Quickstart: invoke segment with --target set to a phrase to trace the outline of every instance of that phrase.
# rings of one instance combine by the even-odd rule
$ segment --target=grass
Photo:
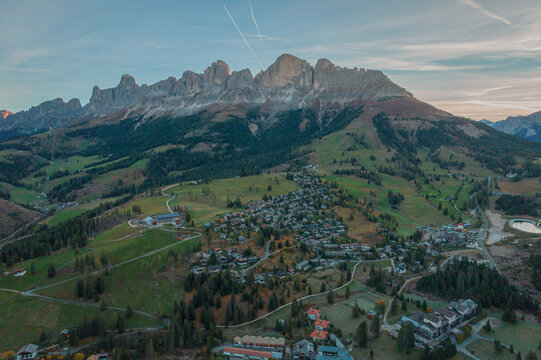
[[[7,269],[11,271],[15,269],[27,269],[26,275],[22,277],[14,277],[12,276],[0,277],[0,287],[5,288],[19,290],[23,290],[31,288],[35,286],[48,284],[68,278],[72,275],[69,265],[74,261],[77,256],[81,256],[92,251],[91,249],[80,249],[76,255],[75,250],[67,250],[60,253],[45,257],[40,257],[22,262]],[[47,278],[48,268],[50,264],[54,265],[57,271],[56,277],[52,279]],[[34,264],[35,274],[31,274],[30,270],[32,263]]]
[[[477,357],[482,360],[489,360],[496,359],[511,360],[516,359],[516,354],[511,354],[507,349],[503,349],[503,352],[500,354],[496,353],[493,343],[482,339],[477,339],[466,347],[469,351]]]
[[[119,312],[113,311],[100,312],[100,309],[51,302],[0,291],[0,305],[5,316],[0,317],[0,351],[15,350],[28,343],[39,343],[40,334],[43,330],[49,337],[56,336],[63,328],[70,328],[80,324],[85,317],[92,318],[97,315],[101,315],[109,326],[115,324]],[[158,321],[134,313],[132,318],[125,320],[126,329],[157,326]]]
[[[147,215],[153,215],[163,213],[168,213],[168,208],[167,210],[166,201],[170,198],[163,196],[154,196],[152,197],[144,198],[132,201],[127,204],[126,207],[130,208],[134,205],[140,206],[142,214]],[[172,202],[169,204],[172,205]]]
[[[0,183],[0,190],[8,192],[10,196],[12,201],[20,204],[33,206],[37,204],[43,200],[36,191],[28,189],[24,187],[18,186],[14,186],[10,184],[4,183]]]
[[[541,340],[541,325],[533,321],[526,321],[518,318],[516,324],[504,323],[493,326],[493,332],[489,334],[485,333],[483,335],[490,338],[498,339],[507,344],[513,344],[514,349],[520,351],[524,355],[533,350],[540,358],[541,352],[537,349]],[[499,318],[501,319],[501,312],[497,312],[489,315],[492,317]]]
[[[55,226],[70,219],[74,218],[82,214],[87,211],[95,208],[106,202],[113,202],[119,199],[121,197],[113,197],[109,198],[103,199],[99,201],[94,201],[82,204],[64,209],[57,212],[43,222],[50,226]]]
[[[383,360],[410,359],[419,359],[420,351],[416,349],[411,350],[409,354],[400,353],[398,350],[396,340],[386,333],[383,333],[372,343],[371,348],[365,348],[354,347],[352,353],[353,357],[356,359],[369,359],[370,349],[372,349],[374,355],[374,359]]]
[[[113,306],[126,307],[130,305],[135,309],[158,314],[169,313],[172,309],[173,301],[182,295],[182,287],[177,274],[169,272],[167,251],[163,251],[121,266],[113,270],[111,275],[106,277],[106,292],[102,297],[107,303]],[[174,243],[177,241],[173,233],[157,229],[147,231],[139,236],[118,241],[111,239],[125,232],[124,226],[114,229],[115,235],[108,234],[97,239],[90,244],[98,251],[103,249],[112,255],[113,264],[128,260]],[[75,299],[74,290],[75,282],[71,281],[44,290],[40,293],[49,296],[66,299]],[[188,248],[193,249],[200,239],[192,239],[171,247],[182,253]]]
[[[172,207],[177,205],[186,206],[195,220],[197,224],[203,224],[213,220],[220,214],[235,210],[227,207],[227,199],[234,200],[238,198],[243,202],[251,200],[261,200],[264,195],[273,196],[285,194],[298,189],[298,185],[295,182],[287,180],[284,174],[274,174],[270,175],[259,175],[244,177],[231,178],[213,181],[207,184],[184,184],[171,188],[165,193],[177,195],[170,203]]]
[[[398,227],[397,231],[402,234],[409,234],[415,231],[417,226],[425,226],[450,222],[449,217],[445,216],[440,212],[428,201],[417,193],[414,185],[401,178],[391,176],[387,175],[383,175],[383,182],[381,187],[374,184],[369,184],[366,180],[350,176],[345,176],[327,175],[326,178],[328,182],[336,182],[338,186],[348,190],[349,193],[356,198],[374,202],[376,209],[379,213],[389,214],[398,221]],[[389,190],[400,193],[404,196],[404,199],[398,207],[389,205],[387,194]],[[375,194],[375,198],[369,194]]]

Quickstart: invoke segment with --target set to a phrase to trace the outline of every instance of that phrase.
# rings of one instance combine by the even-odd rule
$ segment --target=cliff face
[[[150,116],[157,116],[161,114],[176,115],[185,115],[210,105],[224,106],[241,103],[247,105],[264,106],[266,111],[271,114],[288,109],[313,106],[317,103],[318,110],[327,107],[341,107],[356,101],[375,100],[391,97],[412,97],[412,95],[392,82],[380,71],[344,68],[336,66],[326,59],[320,59],[314,67],[304,60],[288,54],[283,54],[265,70],[253,77],[249,69],[231,72],[229,67],[224,61],[219,60],[206,69],[202,75],[187,70],[179,80],[173,77],[149,86],[136,84],[132,77],[124,75],[116,88],[101,90],[95,87],[87,109],[88,113],[95,115],[104,115],[127,107],[131,111]]]
[[[49,101],[25,111],[10,116],[0,124],[0,130],[16,130],[20,133],[31,133],[50,126],[56,127],[65,125],[71,120],[84,115],[93,117],[107,115],[126,108],[125,114],[135,113],[143,116],[185,115],[209,106],[226,106],[238,104],[264,107],[266,113],[272,115],[280,111],[304,107],[317,108],[319,112],[329,108],[340,108],[352,103],[396,97],[412,97],[412,95],[392,82],[381,71],[343,68],[335,65],[326,59],[320,59],[314,67],[306,61],[285,53],[265,70],[253,77],[249,69],[231,72],[228,64],[221,60],[216,61],[201,74],[185,71],[180,79],[171,77],[151,85],[138,85],[134,77],[126,74],[122,76],[118,85],[109,89],[101,89],[95,86],[88,104],[82,107],[78,99],[73,99],[65,104],[61,98]]]

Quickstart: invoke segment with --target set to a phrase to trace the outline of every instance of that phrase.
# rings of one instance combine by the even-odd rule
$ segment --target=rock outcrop
[[[7,110],[0,110],[0,119],[4,119],[11,115],[13,115],[13,113]]]

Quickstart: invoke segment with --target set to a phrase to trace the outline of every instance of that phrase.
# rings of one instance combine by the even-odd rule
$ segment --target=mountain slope
[[[507,119],[496,122],[490,122],[486,124],[492,127],[505,133],[525,138],[537,142],[541,142],[541,111],[524,116],[508,117]]]

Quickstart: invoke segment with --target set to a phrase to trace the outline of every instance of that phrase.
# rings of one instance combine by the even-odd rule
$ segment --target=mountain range
[[[321,118],[326,111],[342,109],[351,104],[360,104],[370,100],[375,101],[392,98],[403,98],[414,99],[411,94],[388,79],[381,71],[373,70],[343,68],[335,65],[326,59],[320,59],[314,67],[304,60],[288,54],[283,54],[265,70],[253,76],[249,69],[231,72],[228,64],[220,60],[213,63],[201,75],[190,71],[184,72],[180,79],[171,77],[151,85],[138,85],[134,77],[126,74],[122,76],[118,85],[114,88],[104,89],[94,86],[90,100],[82,107],[79,98],[65,102],[60,98],[45,102],[28,110],[13,114],[5,112],[0,122],[0,131],[4,138],[20,134],[32,134],[46,129],[65,126],[79,118],[92,118],[109,115],[122,110],[122,117],[140,115],[144,117],[183,116],[192,114],[203,109],[222,109],[241,104],[245,106],[259,106],[268,117],[272,117],[279,112],[296,108],[312,108]]]
[[[541,142],[541,111],[524,116],[509,117],[504,120],[493,122],[486,120],[482,120],[483,123],[493,128],[508,134],[514,135],[534,141]]]

